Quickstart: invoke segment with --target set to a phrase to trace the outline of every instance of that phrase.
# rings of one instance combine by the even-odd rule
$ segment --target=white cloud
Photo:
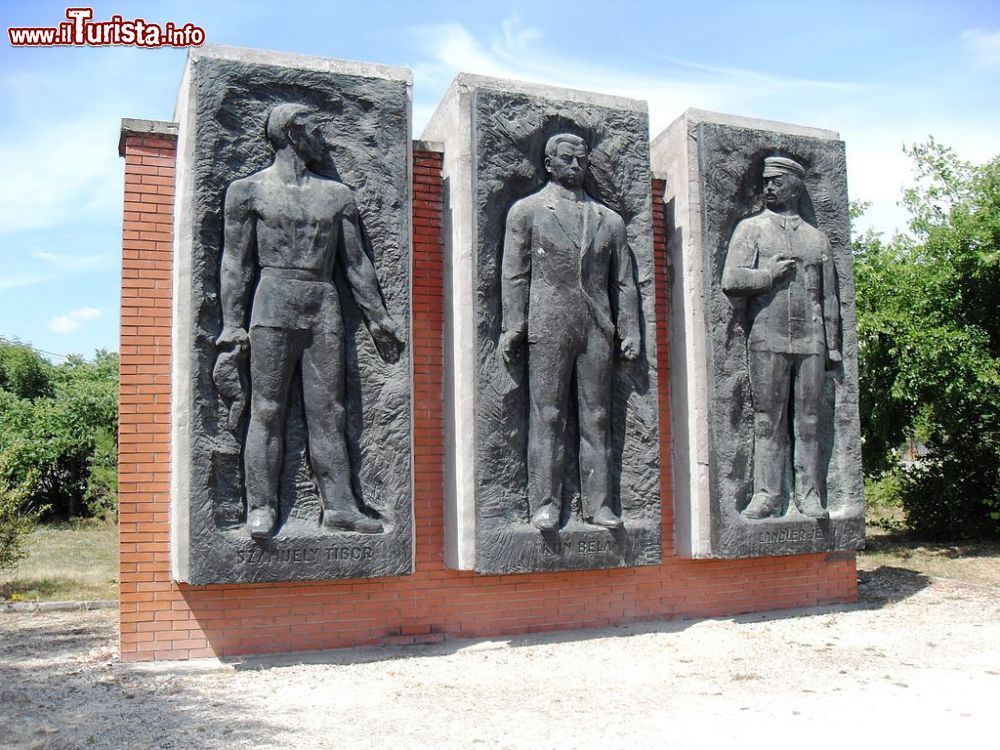
[[[58,277],[53,274],[23,273],[14,273],[0,277],[0,289],[8,289],[31,285],[50,281]]]
[[[987,160],[1000,149],[1000,134],[988,124],[994,118],[935,106],[935,92],[928,81],[914,82],[913,87],[776,75],[750,69],[722,67],[640,52],[630,64],[597,63],[587,58],[552,53],[540,32],[514,18],[505,22],[492,39],[480,40],[458,24],[420,27],[412,34],[422,57],[412,65],[415,79],[415,131],[420,133],[448,84],[459,71],[589,90],[648,101],[651,133],[657,135],[687,108],[698,108],[837,130],[847,145],[850,196],[874,204],[862,223],[891,233],[905,228],[907,215],[898,205],[904,187],[911,182],[911,164],[902,152],[902,145],[925,141],[930,133],[943,143],[954,145],[961,157],[975,161]],[[1000,55],[1000,32],[967,31],[968,43],[977,45],[983,60],[990,49]]]
[[[16,175],[16,179],[0,180],[0,234],[40,229],[69,224],[90,217],[105,217],[120,208],[122,200],[122,165],[114,147],[117,140],[119,123],[109,117],[87,117],[5,133],[0,143],[0,160],[7,175]]]
[[[964,30],[961,36],[962,43],[967,52],[971,55],[977,64],[984,67],[1000,67],[1000,29],[990,31],[978,28]]]
[[[121,205],[122,167],[112,144],[116,137],[115,124],[105,121],[79,121],[30,131],[6,141],[0,147],[0,159],[8,173],[17,175],[19,179],[0,182],[0,232],[9,233],[65,225],[76,220],[92,216],[105,216]]]
[[[81,328],[84,322],[92,320],[100,317],[104,314],[100,309],[92,307],[83,307],[71,311],[63,315],[56,316],[51,319],[48,326],[50,330],[56,333],[67,334],[76,332]]]
[[[481,43],[461,25],[453,24],[419,27],[412,34],[425,57],[413,65],[416,90],[421,101],[414,106],[415,129],[419,134],[434,108],[423,104],[424,96],[438,97],[457,71],[549,84],[640,99],[648,101],[652,131],[658,132],[689,107],[752,114],[768,101],[828,95],[832,92],[858,94],[866,85],[850,82],[813,80],[764,74],[757,71],[716,67],[665,57],[637,59],[641,67],[625,68],[596,64],[584,57],[554,55],[546,51],[542,32],[524,25],[515,17],[504,22],[498,36],[487,44]]]
[[[35,258],[46,262],[62,271],[77,271],[101,267],[109,260],[115,257],[112,253],[105,253],[86,255],[81,256],[43,251],[34,251],[29,254]]]

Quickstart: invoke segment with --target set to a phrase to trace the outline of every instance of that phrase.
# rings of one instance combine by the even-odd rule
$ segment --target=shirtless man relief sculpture
[[[405,344],[399,326],[386,309],[374,267],[363,249],[357,208],[351,190],[343,183],[312,171],[309,166],[321,162],[327,152],[320,125],[307,106],[282,103],[270,110],[265,132],[276,153],[272,166],[230,184],[225,195],[224,242],[221,269],[222,331],[215,342],[220,351],[213,375],[223,399],[231,405],[243,398],[237,362],[249,350],[250,411],[243,460],[247,505],[247,526],[252,538],[270,538],[278,518],[278,490],[282,467],[288,404],[296,370],[300,365],[309,460],[323,505],[324,527],[366,533],[381,533],[383,523],[362,512],[352,489],[350,461],[345,438],[345,329],[334,273],[342,273],[381,358],[389,363],[397,362]]]

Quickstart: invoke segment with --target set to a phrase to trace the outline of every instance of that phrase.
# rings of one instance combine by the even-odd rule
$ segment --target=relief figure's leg
[[[533,525],[541,529],[555,529],[559,524],[562,502],[562,482],[565,453],[565,428],[571,377],[574,357],[562,350],[562,341],[529,342],[528,353],[529,421],[527,458],[529,511]]]
[[[794,389],[795,404],[794,409],[795,434],[794,451],[795,481],[796,488],[795,499],[797,507],[803,514],[817,518],[829,518],[828,510],[823,507],[820,489],[822,485],[821,456],[819,441],[819,415],[822,402],[825,365],[824,356],[819,354],[802,356],[795,371]]]
[[[267,538],[272,532],[277,516],[279,483],[284,455],[284,437],[291,380],[301,351],[302,341],[300,332],[258,326],[249,331],[251,403],[249,421],[244,453],[244,467],[248,512],[247,524],[251,535],[256,538]]]
[[[753,410],[754,431],[753,494],[751,502],[743,512],[745,517],[755,519],[781,516],[784,504],[784,480],[790,442],[788,415],[790,399],[791,364],[788,354],[751,350],[748,354]]]
[[[303,393],[308,434],[310,463],[316,478],[324,508],[324,526],[368,533],[382,532],[382,523],[361,513],[352,488],[350,460],[346,442],[345,373],[345,344],[343,331],[315,330],[302,358]]]
[[[587,341],[587,350],[577,359],[577,383],[579,412],[580,444],[579,455],[582,503],[586,519],[598,525],[616,529],[622,525],[621,518],[615,510],[612,489],[612,449],[610,416],[614,376],[612,342],[596,328]]]

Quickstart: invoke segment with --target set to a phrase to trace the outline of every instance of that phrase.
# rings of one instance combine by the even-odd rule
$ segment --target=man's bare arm
[[[248,304],[254,272],[254,248],[256,239],[255,218],[252,203],[252,191],[249,185],[241,180],[230,185],[226,192],[224,215],[224,233],[220,291],[223,319],[223,331],[216,343],[245,345],[246,340],[246,321]]]
[[[352,200],[345,209],[341,224],[342,261],[347,280],[359,309],[381,357],[388,362],[397,361],[404,345],[404,338],[396,323],[386,309],[375,269],[364,250],[357,209]]]

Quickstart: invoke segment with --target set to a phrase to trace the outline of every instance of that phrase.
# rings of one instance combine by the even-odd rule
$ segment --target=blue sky
[[[888,232],[906,223],[897,201],[911,173],[901,146],[934,136],[974,162],[1000,154],[1000,2],[722,2],[702,1],[440,2],[362,0],[353,2],[136,2],[94,3],[94,20],[142,18],[150,22],[200,25],[211,42],[408,66],[415,72],[414,125],[417,138],[454,74],[461,71],[559,84],[648,100],[653,136],[689,106],[838,130],[847,144],[851,197],[873,202],[866,224]],[[186,52],[127,48],[12,48],[4,37],[0,51],[0,336],[19,338],[53,354],[92,353],[95,348],[117,349],[123,165],[116,151],[121,117],[170,120]],[[66,19],[64,2],[0,2],[2,26],[53,26]]]

